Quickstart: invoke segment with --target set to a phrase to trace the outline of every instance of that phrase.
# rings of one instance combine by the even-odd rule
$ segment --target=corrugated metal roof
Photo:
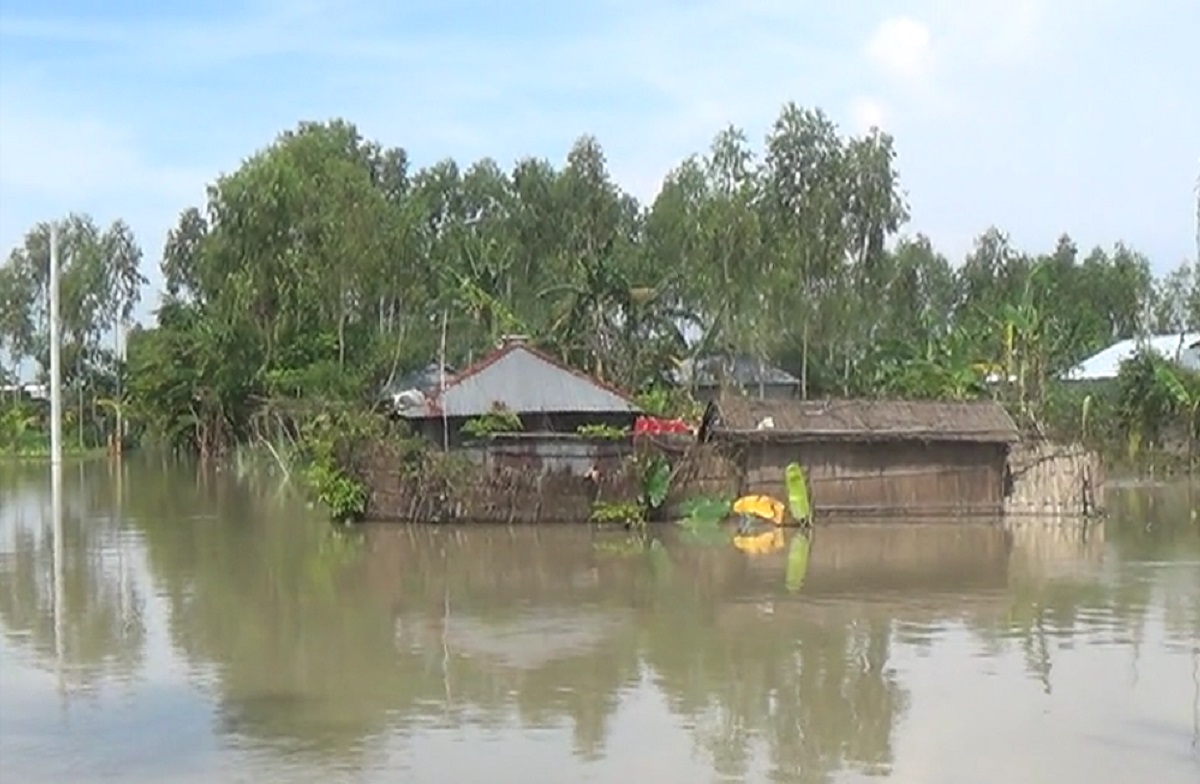
[[[1140,348],[1144,347],[1187,368],[1200,371],[1200,333],[1181,333],[1123,340],[1087,359],[1066,374],[1067,380],[1084,381],[1112,379],[1118,376],[1121,363],[1135,357]]]
[[[992,401],[954,402],[930,401],[850,400],[795,401],[789,400],[762,400],[740,397],[726,397],[715,403],[717,418],[712,431],[742,438],[767,439],[861,441],[927,440],[1008,443],[1018,440],[1020,431],[1003,407]]]
[[[737,386],[763,385],[798,386],[800,380],[789,373],[764,361],[748,356],[712,356],[697,360],[688,360],[680,364],[679,381],[685,384],[692,384],[698,387],[713,387],[720,386],[722,378]]]
[[[435,392],[440,385],[443,376],[448,380],[453,378],[456,373],[455,369],[450,365],[441,366],[436,362],[431,362],[423,368],[402,376],[386,386],[381,392],[381,397],[392,399],[395,395],[412,390],[418,391],[426,395]]]
[[[482,416],[500,406],[515,413],[635,413],[640,411],[633,401],[623,393],[591,378],[524,344],[512,344],[496,352],[450,379],[441,395],[431,394],[423,407],[404,412],[405,416],[416,418],[433,416],[468,417]]]

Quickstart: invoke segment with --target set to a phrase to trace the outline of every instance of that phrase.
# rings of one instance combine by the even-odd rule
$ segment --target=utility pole
[[[1196,185],[1194,189],[1196,194],[1196,220],[1195,233],[1196,251],[1197,255],[1194,263],[1200,268],[1200,175],[1197,175]]]
[[[123,318],[119,314],[114,326],[114,356],[117,370],[116,377],[115,436],[113,446],[115,456],[120,457],[122,453],[126,427],[123,416],[124,396],[122,377],[126,355],[125,343],[127,331],[127,326]]]
[[[56,223],[52,222],[50,228],[49,308],[50,370],[51,438],[51,464],[56,468],[62,464],[62,417],[60,307],[60,278],[58,244],[58,228]]]

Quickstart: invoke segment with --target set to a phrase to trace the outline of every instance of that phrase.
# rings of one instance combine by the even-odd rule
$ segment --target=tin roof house
[[[745,355],[725,355],[721,354],[697,359],[689,359],[682,363],[676,377],[677,384],[690,388],[698,401],[707,402],[718,397],[725,391],[735,391],[749,397],[763,399],[788,399],[798,397],[800,382],[795,376],[758,358]]]
[[[1097,353],[1070,370],[1065,376],[1066,381],[1092,382],[1116,379],[1122,363],[1133,358],[1142,350],[1148,350],[1193,371],[1200,371],[1200,333],[1176,333],[1123,340]]]
[[[393,415],[408,421],[416,431],[435,441],[456,445],[462,442],[462,427],[468,420],[502,411],[518,415],[524,432],[574,433],[583,425],[631,426],[640,409],[625,393],[565,364],[532,346],[521,335],[504,338],[499,348],[481,360],[459,372],[442,374],[436,363],[413,377],[413,385],[405,390],[394,384],[390,394]]]

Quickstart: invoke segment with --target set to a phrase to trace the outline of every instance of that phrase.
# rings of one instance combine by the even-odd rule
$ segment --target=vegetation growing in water
[[[637,478],[639,489],[636,501],[613,501],[599,500],[593,504],[591,520],[598,523],[619,523],[640,528],[653,519],[662,511],[670,488],[672,473],[671,465],[664,456],[654,453],[646,453],[630,457],[629,463]]]
[[[347,411],[332,410],[317,414],[304,423],[301,431],[299,457],[307,490],[328,512],[333,520],[344,522],[359,520],[366,514],[369,498],[369,488],[361,475],[363,447],[383,435],[383,427],[379,418]]]
[[[640,503],[625,501],[598,501],[592,506],[591,521],[598,524],[620,524],[630,526],[642,526],[645,522],[645,511]]]

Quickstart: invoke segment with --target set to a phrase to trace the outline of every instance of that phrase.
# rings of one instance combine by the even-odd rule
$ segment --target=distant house
[[[1069,381],[1088,382],[1109,380],[1117,378],[1122,363],[1135,357],[1141,349],[1149,350],[1188,369],[1200,371],[1200,333],[1181,333],[1123,340],[1088,358],[1067,373],[1064,378]]]
[[[851,400],[800,401],[758,400],[730,396],[709,403],[701,438],[726,445],[740,466],[743,493],[765,493],[785,498],[784,469],[789,462],[799,462],[809,479],[816,516],[853,515],[924,518],[948,515],[1002,515],[1007,487],[1006,471],[1009,448],[1019,437],[1016,425],[1003,408],[992,402],[938,402]]]
[[[0,385],[0,396],[16,398],[17,397],[23,397],[30,400],[41,401],[49,401],[49,395],[48,386],[44,384],[32,383],[27,383],[23,384],[8,384]]]
[[[424,367],[391,382],[380,392],[379,401],[397,410],[418,405],[437,391],[442,383],[454,378],[456,371],[452,366],[432,362]]]
[[[683,363],[677,376],[678,383],[691,389],[697,400],[707,402],[720,396],[723,390],[736,390],[750,397],[762,399],[790,399],[799,396],[800,381],[793,375],[760,359],[744,355],[731,356],[719,355],[696,360],[688,360]]]
[[[446,374],[443,388],[442,374],[436,364],[418,374],[406,390],[394,385],[391,395],[395,415],[409,421],[418,432],[439,443],[444,438],[453,446],[462,442],[462,426],[469,420],[499,411],[508,411],[520,417],[524,433],[576,433],[581,425],[631,426],[639,411],[634,401],[624,393],[589,376],[528,345],[522,337],[507,337],[497,350],[458,373]]]

